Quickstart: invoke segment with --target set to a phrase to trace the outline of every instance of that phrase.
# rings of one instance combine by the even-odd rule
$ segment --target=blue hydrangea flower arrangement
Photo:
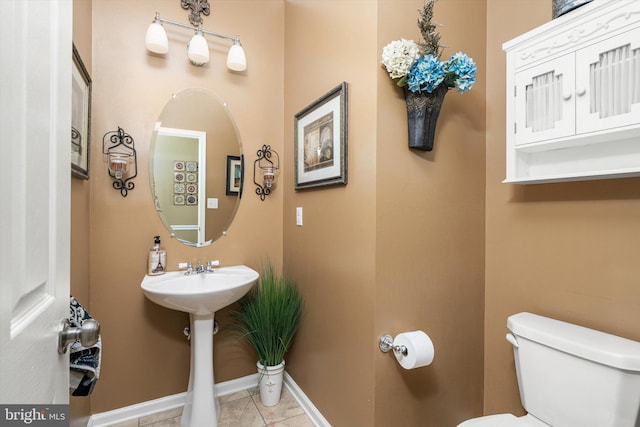
[[[412,92],[423,92],[432,93],[443,83],[449,88],[455,88],[458,92],[463,93],[471,89],[476,79],[476,65],[472,58],[461,52],[457,52],[446,61],[441,61],[440,57],[443,49],[440,43],[440,36],[435,30],[438,25],[431,22],[433,15],[433,6],[436,0],[427,0],[421,12],[417,23],[425,42],[416,43],[412,40],[404,39],[393,41],[383,48],[382,57],[382,63],[392,79],[399,79],[397,83],[401,87],[406,86]]]

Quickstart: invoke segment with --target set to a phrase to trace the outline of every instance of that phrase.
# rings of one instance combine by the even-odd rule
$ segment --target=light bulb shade
[[[188,57],[191,62],[195,65],[202,65],[209,62],[209,50],[208,45],[204,37],[201,32],[197,32],[193,37],[189,43],[188,50]]]
[[[228,53],[227,62],[227,67],[234,71],[244,71],[247,67],[246,62],[246,58],[244,50],[241,45],[239,41],[235,41],[231,47]]]
[[[159,21],[154,21],[148,28],[146,33],[145,44],[147,49],[152,52],[159,54],[166,54],[168,51],[168,39],[165,31],[162,25]]]

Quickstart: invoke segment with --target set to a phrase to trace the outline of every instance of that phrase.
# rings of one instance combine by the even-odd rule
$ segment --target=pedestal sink
[[[212,272],[186,275],[182,272],[169,272],[160,276],[145,276],[141,284],[145,296],[153,302],[165,307],[189,313],[191,326],[191,360],[188,391],[181,422],[182,427],[217,427],[217,405],[215,397],[215,388],[213,366],[213,348],[212,335],[215,312],[220,309],[236,301],[246,294],[255,283],[260,275],[247,266],[218,267]]]

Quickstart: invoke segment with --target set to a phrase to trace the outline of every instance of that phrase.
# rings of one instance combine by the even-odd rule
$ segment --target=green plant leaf
[[[257,353],[259,362],[265,366],[275,366],[284,360],[284,356],[291,344],[299,326],[303,307],[303,301],[296,284],[292,279],[285,275],[279,276],[269,260],[263,267],[259,281],[239,302],[240,309],[232,314],[235,321],[235,327]]]

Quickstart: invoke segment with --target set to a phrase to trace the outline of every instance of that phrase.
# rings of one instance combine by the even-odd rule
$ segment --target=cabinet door
[[[574,81],[574,53],[563,56],[517,73],[515,77],[515,144],[519,145],[569,136],[575,134],[575,103],[573,95]]]
[[[576,55],[576,83],[577,133],[583,133],[610,129],[632,125],[640,123],[640,28],[636,28],[578,51]]]

